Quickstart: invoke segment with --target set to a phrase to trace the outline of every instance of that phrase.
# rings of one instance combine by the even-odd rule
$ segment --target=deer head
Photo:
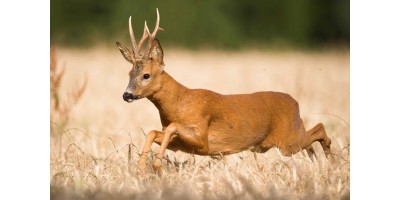
[[[132,27],[131,16],[129,19],[129,29],[132,46],[132,50],[117,42],[116,44],[125,59],[132,64],[132,68],[129,74],[129,83],[123,95],[123,99],[128,102],[149,96],[153,94],[161,88],[161,75],[163,71],[164,64],[163,59],[163,51],[159,42],[156,38],[156,35],[158,31],[163,29],[159,27],[160,16],[157,8],[157,19],[155,27],[152,33],[150,33],[145,20],[143,35],[138,45],[137,45]],[[148,38],[147,47],[142,53],[141,48],[147,38]]]

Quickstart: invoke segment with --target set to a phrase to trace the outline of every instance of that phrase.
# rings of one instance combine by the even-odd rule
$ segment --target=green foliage
[[[161,26],[166,32],[157,34],[164,44],[181,47],[199,48],[203,47],[222,48],[260,47],[283,46],[316,47],[341,44],[348,47],[350,39],[350,5],[349,1],[338,0],[334,1],[306,0],[299,1],[263,0],[244,1],[214,0],[199,1],[191,0],[154,0],[150,1],[140,0],[51,0],[51,41],[65,45],[86,45],[98,43],[112,44],[117,41],[129,42],[128,25],[128,18],[132,15],[136,37],[140,37],[142,33],[144,20],[148,22],[150,29],[154,26],[156,15],[155,8],[159,8],[161,19]]]

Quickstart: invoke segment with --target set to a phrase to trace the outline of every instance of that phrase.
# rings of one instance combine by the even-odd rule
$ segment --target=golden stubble
[[[332,150],[334,157],[332,161],[325,160],[320,144],[314,144],[319,160],[312,162],[303,151],[291,157],[282,157],[277,149],[273,149],[263,154],[254,155],[248,151],[220,158],[205,157],[169,151],[163,163],[167,172],[163,178],[152,175],[142,176],[137,171],[136,164],[147,132],[154,129],[160,130],[161,126],[158,111],[152,103],[146,99],[127,103],[121,97],[128,83],[131,64],[125,61],[118,50],[99,47],[87,49],[58,49],[58,61],[66,65],[63,83],[60,90],[68,90],[87,74],[87,86],[79,101],[70,113],[68,126],[55,137],[51,137],[50,159],[51,165],[50,176],[53,195],[65,195],[84,194],[89,195],[88,191],[98,191],[117,195],[120,200],[131,196],[146,198],[166,198],[183,197],[216,199],[221,198],[265,198],[269,197],[297,199],[316,197],[332,199],[348,196],[350,189],[350,64],[349,51],[336,50],[317,52],[286,51],[282,52],[266,51],[223,52],[217,51],[184,51],[164,48],[164,69],[180,83],[190,88],[206,88],[223,94],[248,93],[264,90],[285,92],[293,96],[299,103],[301,116],[305,123],[306,129],[319,122],[325,123],[327,133],[332,139]],[[158,149],[158,145],[154,144],[153,149]],[[70,188],[67,193],[63,188]]]

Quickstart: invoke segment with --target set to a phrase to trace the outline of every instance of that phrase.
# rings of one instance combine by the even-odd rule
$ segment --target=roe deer
[[[235,153],[246,150],[263,153],[274,147],[279,148],[283,155],[289,156],[305,148],[310,156],[314,155],[314,150],[311,144],[316,141],[320,142],[326,155],[330,155],[330,147],[331,141],[325,131],[324,126],[320,123],[307,132],[299,115],[299,107],[297,101],[287,94],[278,92],[258,92],[250,94],[223,95],[206,89],[189,89],[175,80],[164,70],[163,51],[156,37],[157,31],[162,30],[159,26],[160,17],[157,8],[157,20],[154,30],[151,34],[145,21],[143,36],[137,46],[131,23],[131,18],[129,18],[129,29],[132,46],[132,50],[117,42],[116,44],[125,59],[133,65],[129,75],[129,83],[123,97],[125,101],[130,102],[144,98],[148,99],[158,108],[162,125],[162,131],[152,130],[147,134],[146,141],[138,165],[141,172],[147,172],[146,164],[149,151],[153,142],[158,143],[160,147],[152,164],[154,170],[160,173],[163,155],[167,149],[201,155],[223,155]],[[148,37],[148,44],[146,50],[141,54],[140,49]]]

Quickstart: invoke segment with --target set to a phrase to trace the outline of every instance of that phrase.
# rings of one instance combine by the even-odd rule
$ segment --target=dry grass
[[[86,72],[88,76],[87,87],[80,100],[69,114],[69,125],[51,137],[50,174],[51,198],[58,199],[239,199],[348,199],[350,192],[350,115],[349,111],[350,101],[349,51],[310,52],[306,53],[294,52],[190,52],[164,49],[166,69],[176,80],[191,88],[206,88],[222,93],[247,93],[263,90],[281,91],[291,94],[300,103],[301,115],[308,129],[320,121],[325,124],[328,134],[332,139],[332,151],[335,155],[331,161],[324,159],[321,145],[314,143],[318,158],[312,162],[303,151],[291,157],[282,157],[275,148],[263,154],[254,154],[248,151],[220,158],[197,156],[181,153],[168,152],[163,162],[166,171],[165,176],[159,177],[153,174],[143,176],[138,173],[136,163],[145,138],[144,134],[153,129],[161,129],[158,112],[147,99],[128,104],[121,99],[128,82],[129,65],[122,57],[117,49],[96,48],[87,50],[70,49],[59,49],[58,54],[59,61],[67,63],[64,78],[65,83],[59,90],[69,90]],[[153,145],[154,150],[158,150],[158,145]]]
[[[66,125],[68,125],[70,113],[72,109],[77,103],[80,99],[86,88],[87,80],[86,75],[83,80],[84,82],[74,90],[67,95],[64,95],[62,100],[59,93],[61,93],[60,89],[61,85],[64,75],[65,71],[65,67],[60,66],[57,60],[57,56],[56,47],[52,46],[50,53],[50,89],[51,99],[50,106],[51,110],[50,121],[53,122],[57,122],[57,128],[63,130]],[[52,129],[51,131],[52,133],[56,132],[60,132],[60,130],[56,130]],[[54,126],[50,127],[54,129]]]

